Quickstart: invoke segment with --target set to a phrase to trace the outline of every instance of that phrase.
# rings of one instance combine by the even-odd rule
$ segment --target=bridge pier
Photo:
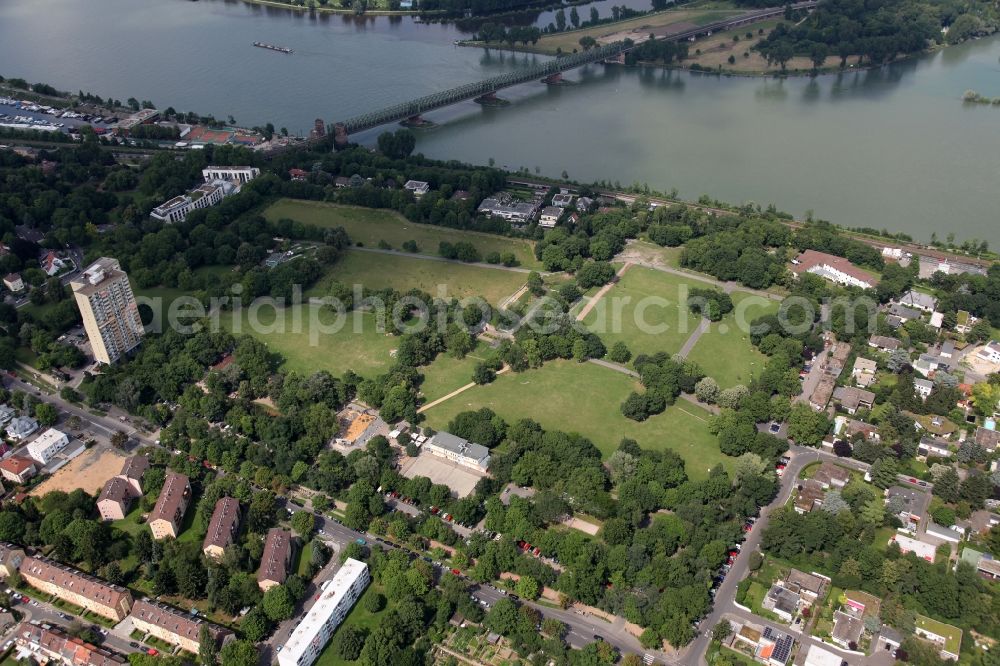
[[[418,114],[409,117],[400,122],[404,127],[411,128],[432,127],[433,123],[422,118],[422,116]]]
[[[541,80],[541,82],[547,85],[557,85],[562,83],[563,79],[562,72],[557,72],[550,75]]]
[[[472,101],[483,106],[504,106],[510,103],[508,101],[498,97],[495,90],[476,98]]]

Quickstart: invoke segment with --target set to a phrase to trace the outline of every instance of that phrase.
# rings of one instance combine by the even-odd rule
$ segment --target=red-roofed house
[[[847,286],[854,286],[866,289],[875,286],[877,279],[871,274],[857,267],[845,258],[812,250],[806,250],[794,260],[791,269],[797,276],[805,272],[812,273],[831,281]]]
[[[308,177],[308,172],[304,170],[297,168],[293,168],[289,170],[289,175],[292,180],[303,181]]]
[[[28,457],[20,456],[12,456],[0,463],[0,473],[5,478],[16,483],[22,484],[36,474],[37,470],[34,461]]]
[[[40,263],[42,270],[50,277],[55,275],[65,267],[65,262],[54,253],[56,252],[49,251],[42,259]]]

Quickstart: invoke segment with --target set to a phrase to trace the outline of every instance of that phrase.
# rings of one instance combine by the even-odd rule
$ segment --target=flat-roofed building
[[[158,540],[168,537],[177,538],[183,518],[191,498],[191,486],[187,476],[172,472],[168,472],[156,504],[149,517],[149,523],[154,539]]]
[[[434,455],[446,458],[461,465],[484,472],[488,470],[490,459],[489,450],[484,446],[470,442],[462,438],[446,432],[437,432],[424,446],[427,451]]]
[[[216,560],[221,559],[226,548],[232,544],[239,526],[240,518],[240,502],[233,497],[223,497],[216,503],[203,544],[203,551],[206,556]]]
[[[31,556],[24,559],[19,568],[22,578],[31,586],[43,592],[54,595],[65,601],[117,622],[125,618],[132,607],[133,601],[131,594],[126,588],[108,583],[80,571],[41,556]]]
[[[128,277],[115,258],[101,257],[70,283],[96,360],[104,364],[112,364],[140,344],[144,330]]]
[[[237,185],[243,185],[253,180],[260,175],[260,169],[256,167],[246,166],[215,166],[212,165],[205,167],[202,171],[203,180],[208,183],[215,181],[225,181],[233,183]]]
[[[319,598],[302,620],[295,627],[278,656],[278,666],[312,666],[335,630],[340,624],[367,586],[370,580],[368,568],[365,563],[349,557],[331,580],[323,583]]]
[[[31,457],[42,465],[47,464],[53,457],[67,446],[69,442],[68,436],[63,432],[53,428],[49,428],[26,446],[28,452]]]
[[[203,620],[189,613],[178,610],[164,604],[143,599],[136,602],[133,607],[131,616],[133,624],[139,630],[196,655],[199,653],[201,628],[206,625],[217,646],[233,632]]]
[[[270,588],[284,583],[287,577],[292,555],[292,549],[291,532],[277,528],[271,528],[266,535],[265,544],[260,566],[257,576],[259,587],[265,591]]]

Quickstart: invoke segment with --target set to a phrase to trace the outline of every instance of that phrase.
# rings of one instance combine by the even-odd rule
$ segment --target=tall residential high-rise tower
[[[121,268],[118,259],[101,257],[78,276],[71,284],[96,361],[106,364],[114,363],[122,356],[139,345],[144,332],[137,306],[127,275]]]

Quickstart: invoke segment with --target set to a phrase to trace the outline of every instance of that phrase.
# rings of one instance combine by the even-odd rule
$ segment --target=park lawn
[[[653,29],[681,23],[689,23],[696,26],[708,24],[725,18],[743,13],[739,10],[727,9],[684,9],[682,10],[668,10],[611,23],[576,30],[572,30],[543,36],[535,46],[524,49],[543,53],[554,54],[560,51],[570,53],[581,48],[579,40],[586,36],[592,37],[602,44],[630,37],[634,40],[638,37],[645,39]]]
[[[344,626],[351,626],[363,629],[370,633],[384,619],[392,605],[390,601],[379,613],[371,613],[365,607],[365,600],[371,595],[384,592],[381,587],[373,582],[357,601],[347,616],[331,637],[331,639],[316,660],[315,666],[344,666],[357,663],[343,660],[335,654],[332,644],[338,632],[343,631]]]
[[[322,227],[344,227],[352,243],[361,243],[367,247],[377,247],[380,241],[386,241],[393,249],[400,250],[404,241],[415,240],[421,253],[436,255],[441,241],[451,242],[464,241],[472,243],[484,257],[491,252],[512,251],[522,266],[538,269],[541,265],[534,255],[533,242],[523,239],[509,238],[498,235],[413,223],[394,211],[303,200],[281,199],[264,211],[264,217],[273,222],[283,218],[289,218],[307,224]]]
[[[608,348],[621,340],[635,356],[641,353],[652,354],[662,351],[672,354],[678,352],[697,327],[698,321],[682,301],[682,288],[706,287],[705,283],[673,274],[633,265],[592,309],[583,321],[587,329],[599,335]]]
[[[735,309],[718,322],[712,323],[708,331],[701,336],[687,358],[697,363],[707,375],[713,377],[721,387],[726,388],[739,384],[746,385],[763,370],[767,357],[753,346],[748,330],[751,322],[761,316],[778,312],[779,303],[747,292],[732,292]]]
[[[349,251],[339,260],[316,285],[306,292],[306,296],[323,296],[329,293],[330,282],[338,281],[352,288],[357,284],[372,289],[392,288],[404,293],[412,289],[420,289],[433,297],[452,298],[481,297],[494,306],[513,294],[524,285],[527,279],[527,273],[452,262],[420,258],[401,254],[387,254],[358,251]]]
[[[662,413],[640,423],[625,418],[620,411],[620,405],[631,392],[643,390],[637,381],[626,375],[592,363],[559,360],[546,363],[542,368],[501,375],[490,385],[473,387],[425,412],[430,426],[444,430],[452,418],[460,412],[488,406],[510,424],[522,418],[532,418],[545,428],[579,433],[590,439],[606,458],[617,448],[622,438],[633,438],[644,448],[658,450],[671,448],[685,460],[688,474],[693,479],[706,479],[710,468],[720,463],[731,469],[730,459],[720,452],[715,437],[708,432],[710,413],[682,399]]]
[[[139,522],[143,516],[143,512],[141,508],[141,502],[136,502],[132,511],[126,515],[124,519],[112,522],[112,527],[123,531],[134,537],[138,535],[138,533],[144,529],[148,529],[148,525],[145,521]]]
[[[309,569],[312,557],[313,541],[309,539],[302,548],[298,549],[297,558],[297,564],[295,568],[297,575],[304,578],[308,578]]]
[[[320,369],[339,377],[349,369],[365,377],[372,377],[388,369],[393,363],[391,353],[398,345],[398,338],[380,331],[377,318],[373,313],[353,311],[345,315],[342,326],[336,332],[326,333],[320,327],[332,327],[338,316],[327,308],[314,305],[300,305],[285,309],[262,308],[254,320],[261,325],[250,327],[250,311],[243,309],[239,330],[234,330],[233,312],[223,311],[219,316],[220,328],[237,334],[247,333],[261,340],[269,349],[282,357],[284,369],[309,376]],[[302,325],[296,326],[296,310]]]
[[[478,343],[476,348],[462,359],[458,359],[447,353],[439,354],[435,360],[429,365],[418,369],[425,376],[420,388],[426,402],[431,402],[471,382],[474,369],[477,364],[486,359],[490,351],[484,343]]]

